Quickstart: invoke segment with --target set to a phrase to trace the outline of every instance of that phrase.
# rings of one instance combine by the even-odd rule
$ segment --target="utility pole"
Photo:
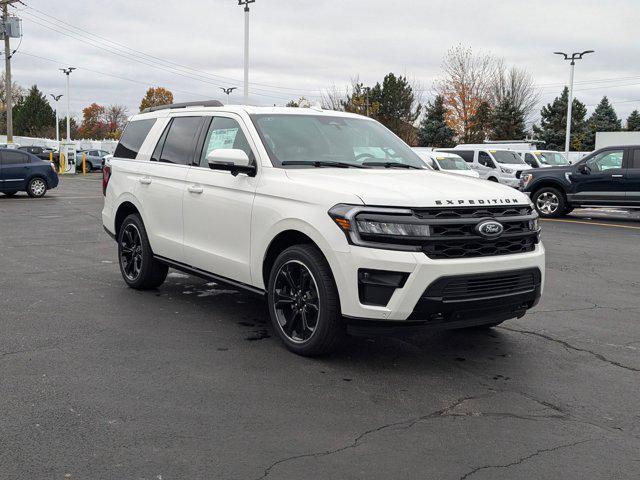
[[[219,87],[227,96],[227,104],[231,103],[230,102],[230,94],[238,87],[229,87],[227,88],[223,87]]]
[[[63,96],[62,94],[58,95],[50,94],[50,96],[54,99],[55,103],[56,129],[56,140],[59,144],[60,139],[59,138],[59,120],[58,107],[58,103],[59,99]]]
[[[69,67],[65,69],[60,69],[66,76],[66,92],[67,106],[66,129],[66,142],[69,143],[71,142],[70,133],[70,106],[69,83],[69,78],[72,71],[76,69],[75,67]]]
[[[244,105],[248,105],[249,101],[249,10],[249,4],[255,2],[255,0],[238,0],[238,5],[240,6],[244,5],[245,18],[244,33],[244,101]]]
[[[5,99],[7,122],[7,144],[13,143],[13,139],[12,96],[11,58],[12,54],[10,47],[10,36],[7,28],[7,24],[9,19],[8,6],[13,3],[16,3],[20,0],[2,0],[2,16],[4,43],[5,65]]]
[[[567,159],[569,158],[571,125],[572,117],[573,88],[574,76],[575,60],[581,60],[583,56],[590,53],[594,53],[594,49],[581,52],[573,52],[570,57],[567,53],[561,52],[555,52],[553,54],[562,55],[564,60],[570,60],[570,75],[568,99],[567,116],[566,130],[565,147],[565,155]]]
[[[369,99],[370,87],[365,87],[365,91],[366,111],[366,116],[369,117],[370,115],[370,106]]]

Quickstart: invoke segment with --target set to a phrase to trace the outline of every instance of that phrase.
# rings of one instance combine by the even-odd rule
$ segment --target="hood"
[[[457,175],[460,175],[475,178],[479,178],[479,173],[473,170],[441,170],[441,172],[446,173]]]
[[[565,166],[544,166],[540,169],[537,169],[538,171],[543,170],[545,175],[549,173],[550,172],[557,172],[562,173],[567,172],[571,172],[575,169],[575,165],[567,165]],[[528,172],[531,173],[536,173],[534,172]]]
[[[342,194],[356,194],[366,205],[408,207],[459,206],[486,204],[500,205],[507,204],[530,204],[528,197],[519,191],[507,186],[494,182],[458,175],[425,170],[359,169],[325,168],[286,169],[287,176],[301,186],[333,192],[338,196]]]

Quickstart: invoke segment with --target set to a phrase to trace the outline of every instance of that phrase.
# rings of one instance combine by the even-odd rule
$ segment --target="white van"
[[[531,168],[516,152],[508,150],[503,150],[484,148],[461,148],[461,146],[457,146],[452,149],[436,149],[437,152],[447,152],[457,154],[467,162],[471,168],[479,173],[480,178],[511,186],[517,188],[519,185],[522,172]]]
[[[479,178],[479,173],[471,168],[467,162],[465,162],[463,158],[456,154],[447,152],[437,152],[430,150],[426,150],[418,147],[412,148],[426,164],[434,170],[449,173],[471,177],[475,178]]]
[[[563,166],[569,165],[569,162],[562,153],[555,151],[532,150],[534,151],[517,150],[516,152],[520,155],[524,162],[532,168],[539,168]]]

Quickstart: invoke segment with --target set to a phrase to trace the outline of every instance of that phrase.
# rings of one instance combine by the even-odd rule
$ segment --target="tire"
[[[2,192],[5,196],[10,197],[15,196],[17,193],[17,191],[5,191],[7,192]]]
[[[564,211],[564,215],[567,215],[571,213],[574,209],[575,208],[571,206],[567,206]]]
[[[500,182],[494,177],[490,177],[489,176],[488,181],[490,181],[498,183]]]
[[[27,188],[27,194],[32,198],[39,198],[43,197],[46,193],[47,189],[47,183],[43,178],[39,177],[33,177],[29,182]]]
[[[556,218],[565,215],[568,206],[565,197],[558,189],[551,187],[544,187],[534,192],[532,196],[532,201],[536,210],[542,218]]]
[[[157,288],[165,281],[168,271],[168,267],[154,259],[143,222],[138,214],[131,214],[124,219],[118,235],[118,261],[123,279],[129,287],[139,290],[144,290]]]
[[[318,249],[310,245],[297,245],[284,250],[276,259],[269,275],[267,301],[273,329],[284,344],[290,351],[303,356],[315,356],[328,353],[336,349],[346,334],[341,316],[338,292],[328,263]]]

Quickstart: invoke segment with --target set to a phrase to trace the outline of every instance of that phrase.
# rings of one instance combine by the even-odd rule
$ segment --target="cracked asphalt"
[[[86,178],[63,177],[60,187],[41,200],[0,197],[0,479],[477,479],[634,479],[640,477],[640,216],[621,212],[578,211],[566,222],[543,222],[543,239],[548,252],[546,290],[541,302],[530,314],[487,332],[443,332],[408,338],[352,339],[345,349],[328,358],[308,359],[291,355],[271,335],[264,306],[255,297],[172,271],[166,283],[156,292],[138,292],[124,287],[116,262],[115,245],[102,231],[100,177],[94,174]]]

